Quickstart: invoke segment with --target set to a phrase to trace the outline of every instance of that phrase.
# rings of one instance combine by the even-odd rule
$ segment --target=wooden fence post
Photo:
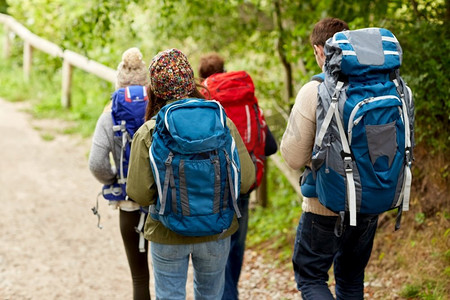
[[[275,154],[269,157],[269,158],[274,164],[285,176],[297,194],[297,195],[301,196],[301,191],[299,183],[300,173],[301,172],[290,169],[284,161],[282,161],[281,157]]]
[[[267,174],[269,170],[269,160],[267,160],[266,159],[264,168],[265,168],[263,175],[262,180],[259,186],[256,191],[256,195],[257,201],[262,207],[267,207],[268,203],[267,190]]]
[[[63,60],[62,73],[62,92],[61,103],[63,107],[68,108],[71,106],[71,93],[72,71],[72,65],[65,59]]]
[[[28,41],[24,41],[23,59],[23,63],[24,77],[25,81],[28,82],[30,78],[31,69],[32,61],[32,52],[33,50],[31,45]]]
[[[11,47],[10,32],[9,28],[6,26],[5,25],[4,31],[5,31],[4,35],[3,50],[3,56],[5,59],[9,58],[10,54]]]

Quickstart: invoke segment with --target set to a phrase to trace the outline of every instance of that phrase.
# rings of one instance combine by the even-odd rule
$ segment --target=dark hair
[[[150,120],[150,119],[158,113],[162,107],[166,105],[168,101],[172,100],[170,99],[163,99],[159,97],[156,96],[153,92],[151,88],[149,88],[148,91],[149,98],[149,102],[146,109],[145,120],[146,121]],[[198,87],[205,88],[196,83],[196,87],[191,94],[188,95],[188,97],[196,98],[205,99],[205,98],[202,93],[198,90]]]
[[[345,30],[350,30],[346,22],[337,18],[324,18],[315,24],[315,25],[310,36],[310,41],[313,47],[315,45],[320,46],[324,46],[326,41],[336,33]]]
[[[201,57],[200,59],[199,76],[204,79],[216,73],[221,73],[225,72],[224,65],[224,60],[219,54],[215,53],[210,53]]]

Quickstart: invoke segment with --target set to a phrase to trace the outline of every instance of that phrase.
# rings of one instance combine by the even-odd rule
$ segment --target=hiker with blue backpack
[[[258,105],[253,81],[248,73],[244,71],[226,71],[224,67],[225,61],[218,53],[210,53],[200,57],[199,76],[205,80],[201,84],[207,88],[201,90],[206,98],[219,101],[223,106],[228,116],[236,126],[255,165],[256,173],[256,181],[252,187],[247,193],[239,195],[239,207],[242,217],[238,219],[240,229],[231,236],[231,245],[225,275],[225,287],[222,299],[227,300],[238,299],[238,284],[244,257],[245,247],[248,225],[250,193],[260,185],[263,176],[266,157],[276,153],[278,146],[266,123],[262,110]]]
[[[414,106],[411,92],[399,74],[402,52],[399,42],[391,32],[382,28],[368,28],[350,31],[345,21],[334,18],[326,18],[315,24],[310,39],[317,62],[323,73],[304,85],[297,95],[280,147],[282,155],[289,166],[294,169],[306,167],[301,179],[301,189],[303,197],[302,214],[298,226],[292,261],[298,289],[304,299],[334,299],[328,287],[328,271],[334,264],[335,292],[337,299],[364,299],[364,272],[370,258],[379,214],[392,209],[398,209],[395,229],[399,228],[402,212],[408,210],[411,181],[411,169],[413,140]]]
[[[157,54],[152,60],[149,67],[150,79],[149,104],[146,114],[146,122],[136,133],[132,142],[127,188],[128,195],[142,206],[149,206],[149,216],[146,221],[144,235],[150,242],[157,299],[185,299],[187,275],[190,259],[194,269],[194,294],[196,299],[221,299],[224,289],[224,274],[230,247],[230,237],[238,228],[237,217],[241,216],[238,206],[238,194],[247,192],[255,180],[255,168],[236,127],[227,117],[223,108],[218,101],[207,101],[197,88],[194,78],[194,73],[186,56],[178,49],[168,49]]]
[[[101,193],[111,207],[119,210],[119,218],[120,230],[132,276],[133,288],[133,299],[138,300],[150,299],[149,281],[150,281],[148,262],[148,243],[143,237],[143,227],[147,214],[145,209],[126,195],[126,187],[130,147],[131,141],[134,133],[144,122],[145,113],[148,102],[147,90],[149,83],[147,68],[142,59],[142,54],[138,48],[130,48],[123,53],[122,60],[118,66],[115,86],[116,90],[112,95],[111,100],[98,120],[93,137],[89,160],[89,167],[93,175],[104,185]],[[95,206],[92,211],[98,215],[100,228],[100,215]],[[111,163],[110,155],[112,155],[113,163]]]

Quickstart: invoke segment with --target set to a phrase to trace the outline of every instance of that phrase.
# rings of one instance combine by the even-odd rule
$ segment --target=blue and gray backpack
[[[326,57],[324,81],[319,85],[316,118],[316,134],[312,157],[312,171],[315,176],[316,192],[321,204],[340,215],[338,219],[337,230],[342,229],[345,212],[349,212],[350,226],[356,226],[357,213],[378,214],[398,207],[396,230],[400,224],[401,212],[409,210],[409,201],[412,176],[411,171],[414,123],[414,105],[411,91],[400,76],[399,71],[402,59],[402,50],[397,39],[390,31],[380,28],[368,28],[359,30],[338,32],[327,41],[324,48]]]
[[[134,134],[144,122],[146,109],[148,102],[148,97],[146,87],[137,85],[117,89],[111,96],[112,106],[111,114],[113,122],[114,138],[115,142],[120,144],[120,150],[119,165],[117,166],[117,181],[110,185],[104,185],[101,193],[105,199],[111,202],[129,200],[126,191],[126,186],[131,142]],[[136,231],[140,236],[139,246],[140,252],[145,252],[145,240],[143,234],[143,227],[148,210],[145,206],[140,208],[140,220],[136,227]],[[101,230],[100,219],[100,215],[98,211],[98,196],[97,203],[92,209],[93,213],[98,217],[98,226]]]
[[[116,139],[120,140],[121,149],[119,159],[120,163],[117,167],[117,182],[111,185],[105,185],[102,190],[104,199],[111,201],[117,201],[128,200],[126,192],[126,184],[131,142],[134,134],[144,122],[146,109],[148,101],[148,95],[144,86],[135,85],[119,89],[114,92],[111,97],[112,103],[112,109],[111,114],[113,122],[113,129]]]
[[[240,217],[237,200],[240,192],[240,162],[234,139],[231,135],[226,123],[226,114],[219,102],[200,99],[184,99],[169,104],[163,107],[157,115],[155,128],[153,132],[152,143],[149,152],[151,166],[157,187],[158,193],[156,205],[150,206],[150,215],[171,230],[179,234],[187,236],[206,236],[224,233],[230,226],[235,214]]]

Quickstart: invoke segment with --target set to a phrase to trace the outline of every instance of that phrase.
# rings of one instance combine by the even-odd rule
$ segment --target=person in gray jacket
[[[122,201],[109,201],[110,205],[115,209],[119,208],[119,217],[120,229],[132,277],[133,285],[133,300],[143,300],[150,299],[149,283],[148,252],[148,242],[144,241],[145,252],[140,252],[139,245],[140,236],[136,232],[135,227],[137,227],[141,217],[140,205],[131,200],[126,200]],[[121,141],[116,139],[113,130],[113,122],[111,114],[111,102],[105,108],[98,120],[93,137],[89,160],[89,167],[91,172],[98,181],[105,185],[109,185],[117,182],[117,169],[115,166],[119,166],[121,149]],[[141,85],[148,88],[149,82],[147,67],[142,59],[142,55],[139,49],[135,48],[130,48],[123,53],[122,60],[118,65],[115,89],[124,88],[131,85]],[[111,162],[110,155],[112,155],[114,165]]]

